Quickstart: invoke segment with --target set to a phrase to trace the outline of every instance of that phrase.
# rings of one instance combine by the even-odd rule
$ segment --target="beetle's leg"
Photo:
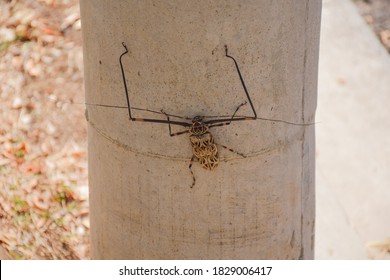
[[[209,128],[214,127],[222,126],[226,125],[230,125],[236,114],[241,107],[247,104],[246,100],[245,102],[241,103],[236,109],[233,114],[229,122],[219,123],[221,124],[210,125]]]
[[[167,118],[169,127],[169,134],[171,137],[187,133],[190,131],[188,130],[186,130],[175,133],[172,133],[170,121],[169,115],[162,110],[160,111],[165,114]]]
[[[195,158],[195,156],[193,155],[190,161],[189,167],[193,180],[191,187],[192,188],[194,187],[196,180],[192,169],[192,165]]]
[[[227,146],[220,144],[216,144],[219,145],[224,148],[230,151],[231,152],[243,157],[243,158],[247,158],[245,157],[247,156],[242,153],[236,151],[232,149],[227,147]]]

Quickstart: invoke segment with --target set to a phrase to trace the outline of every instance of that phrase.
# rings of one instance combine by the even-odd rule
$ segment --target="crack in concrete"
[[[166,155],[150,152],[144,152],[137,150],[122,142],[117,139],[115,139],[110,136],[102,130],[97,127],[90,119],[88,122],[95,131],[100,135],[115,145],[127,151],[140,155],[147,156],[153,158],[157,158],[169,160],[184,161],[188,161],[191,157],[178,157]],[[274,151],[279,150],[289,145],[294,141],[285,141],[283,142],[278,142],[275,146],[271,148],[263,149],[249,153],[244,154],[246,158],[240,157],[226,157],[220,158],[220,161],[226,162],[234,160],[242,160],[256,157],[270,153]],[[301,138],[295,141],[302,141],[303,139]]]

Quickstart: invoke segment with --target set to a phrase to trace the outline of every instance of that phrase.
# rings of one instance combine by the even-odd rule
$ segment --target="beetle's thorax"
[[[209,128],[203,121],[203,117],[199,116],[197,116],[192,119],[192,124],[189,130],[191,136],[192,135],[197,136],[201,136],[208,132]]]

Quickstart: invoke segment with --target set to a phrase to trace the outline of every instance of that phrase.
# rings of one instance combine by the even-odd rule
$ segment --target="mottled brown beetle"
[[[310,124],[299,124],[288,122],[283,120],[267,119],[258,117],[251,100],[237,62],[233,57],[229,55],[227,46],[225,44],[225,56],[231,59],[234,63],[240,80],[248,101],[253,112],[253,116],[235,116],[238,110],[248,102],[246,101],[239,105],[231,117],[215,117],[197,116],[193,118],[184,117],[166,113],[162,109],[161,112],[133,107],[131,107],[124,69],[122,62],[122,57],[129,52],[126,45],[122,42],[125,51],[120,55],[119,60],[126,98],[127,102],[127,106],[121,106],[97,104],[92,104],[86,103],[86,105],[127,109],[131,121],[147,122],[168,124],[169,128],[169,135],[174,136],[189,133],[189,137],[191,142],[193,154],[190,161],[189,168],[193,178],[191,189],[195,184],[195,177],[192,168],[192,164],[195,159],[200,163],[202,167],[208,170],[212,170],[217,167],[219,163],[218,150],[218,145],[230,151],[243,157],[245,157],[245,155],[218,143],[215,143],[214,139],[210,131],[210,128],[232,124],[233,121],[258,120],[256,119],[284,123],[294,125],[312,125]],[[133,117],[132,110],[146,111],[158,114],[164,114],[167,119],[137,118]],[[171,125],[186,127],[188,129],[173,134],[171,130]],[[182,119],[182,121],[171,120],[171,117]]]
[[[190,161],[189,168],[193,178],[193,182],[191,188],[195,185],[195,178],[194,174],[192,170],[192,163],[196,158],[204,169],[213,170],[219,164],[218,149],[213,137],[209,130],[210,127],[220,126],[230,124],[230,122],[210,126],[205,123],[203,116],[197,116],[192,119],[192,123],[191,127],[187,130],[172,134],[170,123],[169,126],[169,132],[170,136],[174,136],[186,133],[189,133],[190,143],[191,141],[193,155]],[[221,146],[227,149],[232,152],[244,157],[244,155],[233,150],[223,145],[219,144]],[[243,103],[236,109],[236,113],[240,107],[247,103]],[[166,114],[169,122],[169,114]]]

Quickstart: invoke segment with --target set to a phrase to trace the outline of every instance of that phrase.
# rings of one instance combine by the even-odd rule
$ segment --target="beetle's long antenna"
[[[226,44],[225,47],[225,53],[226,57],[230,58],[233,60],[237,70],[240,80],[246,95],[251,107],[254,114],[254,119],[258,118],[257,117],[257,114],[253,105],[252,101],[250,97],[247,89],[243,78],[239,68],[238,64],[235,59],[235,58],[229,55],[228,52],[228,48]]]
[[[133,119],[131,113],[131,107],[129,97],[126,80],[123,66],[122,61],[122,57],[126,54],[128,53],[128,49],[124,42],[122,42],[122,44],[125,49],[125,50],[120,56],[119,60],[121,71],[124,87],[127,101],[129,117],[131,119]]]

